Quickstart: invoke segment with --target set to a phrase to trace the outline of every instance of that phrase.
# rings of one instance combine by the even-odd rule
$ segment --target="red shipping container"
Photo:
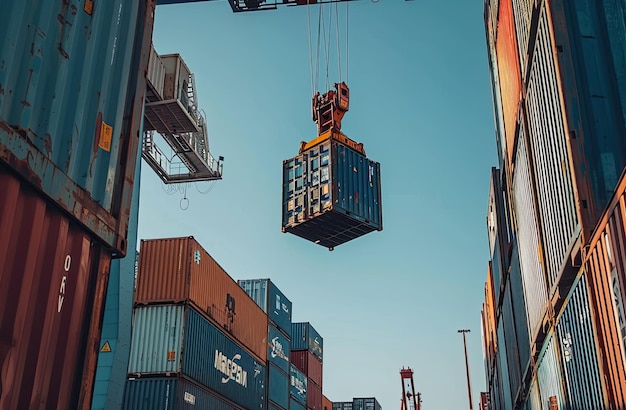
[[[332,402],[324,395],[322,395],[322,410],[331,410],[333,409]]]
[[[32,408],[65,409],[89,409],[94,380],[111,253],[94,240],[94,236],[33,189],[0,165],[0,409],[28,409]]]
[[[307,409],[314,410],[322,410],[322,388],[309,378],[307,383]]]
[[[308,377],[309,381],[313,381],[318,386],[322,386],[323,370],[322,362],[308,350],[292,350],[290,354],[291,363]]]
[[[267,360],[267,339],[268,319],[266,314],[254,301],[199,244],[193,237],[141,240],[135,304],[159,304],[188,302],[209,319],[225,330],[262,362]]]

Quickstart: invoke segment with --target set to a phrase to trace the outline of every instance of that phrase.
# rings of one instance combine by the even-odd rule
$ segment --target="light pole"
[[[468,329],[461,329],[463,330],[458,330],[458,333],[462,333],[463,337],[464,348],[465,358],[466,373],[467,379],[468,394],[469,404],[469,410],[473,410],[472,398],[471,389],[470,377],[468,359],[466,343],[466,333],[468,333],[471,331]]]

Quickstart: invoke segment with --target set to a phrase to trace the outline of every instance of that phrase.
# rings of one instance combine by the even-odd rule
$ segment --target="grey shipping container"
[[[270,324],[268,327],[268,354],[267,352],[268,362],[273,364],[282,369],[285,373],[289,373],[290,355],[291,348],[290,347],[291,342],[279,331],[275,327]]]
[[[297,401],[306,406],[307,402],[307,398],[308,380],[306,376],[293,365],[290,365],[290,396]]]
[[[349,402],[333,402],[333,410],[352,410],[353,402],[351,401]]]
[[[131,378],[127,381],[122,410],[128,410],[235,410],[241,410],[241,408],[205,388],[183,377],[136,378]]]
[[[182,374],[191,378],[247,409],[262,409],[265,398],[266,367],[258,362],[240,346],[191,307],[183,305],[156,305],[135,308],[129,374]]]
[[[267,389],[268,395],[268,399],[275,404],[285,409],[289,406],[290,386],[290,376],[279,368],[270,363],[269,363],[267,368],[268,378]]]
[[[258,305],[267,314],[270,321],[290,339],[291,335],[292,311],[292,303],[278,288],[270,279],[250,279],[248,280],[239,280],[238,283],[244,290]]]
[[[382,230],[382,215],[380,173],[380,164],[367,158],[362,154],[330,137],[324,141],[301,153],[297,157],[283,161],[282,231],[291,233],[332,250],[334,247],[376,230]]]
[[[291,350],[308,350],[316,356],[321,361],[323,361],[323,339],[315,329],[309,322],[292,323],[292,331]]]
[[[372,397],[373,398],[353,398],[353,410],[382,410],[381,406],[376,399]]]

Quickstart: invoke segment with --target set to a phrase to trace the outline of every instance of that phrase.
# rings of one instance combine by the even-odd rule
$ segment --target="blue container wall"
[[[285,409],[289,406],[290,386],[290,376],[270,363],[268,366],[268,383],[267,385],[268,397],[270,401]]]
[[[512,405],[510,379],[505,345],[504,328],[502,320],[501,319],[497,329],[498,347],[498,359],[500,374],[501,391],[502,403],[504,409],[513,409]]]
[[[252,279],[248,280],[239,280],[238,283],[251,298],[262,308],[264,312],[268,314],[268,317],[289,339],[291,334],[291,320],[292,304],[290,300],[286,298],[284,294],[277,288],[275,284],[268,279]]]
[[[117,408],[128,410],[150,409],[169,410],[240,410],[240,408],[231,404],[205,389],[188,380],[178,377],[170,377],[166,378],[148,378],[128,379],[123,405]]]
[[[304,405],[306,405],[307,401],[307,396],[308,380],[306,376],[301,372],[293,365],[290,365],[290,396]]]
[[[509,267],[510,271],[509,275],[510,279],[511,293],[515,323],[517,342],[517,346],[520,365],[521,374],[524,375],[530,363],[530,346],[528,326],[526,315],[526,310],[523,285],[518,252],[517,242],[513,240],[513,245],[511,255],[511,261]]]
[[[543,351],[538,361],[537,377],[541,401],[543,408],[550,408],[549,403],[550,397],[555,396],[557,400],[560,409],[566,408],[565,405],[563,391],[563,377],[562,377],[560,361],[556,353],[556,339],[552,333],[544,343]]]
[[[306,410],[306,407],[297,401],[290,397],[289,410]]]
[[[192,308],[184,306],[162,305],[135,308],[133,331],[129,369],[129,373],[155,373],[174,372],[186,375],[247,409],[262,409],[265,398],[265,366],[258,362],[248,353]]]
[[[309,322],[292,323],[292,331],[291,350],[308,350],[320,359],[320,361],[323,361],[323,339]]]
[[[509,378],[510,394],[511,402],[514,403],[518,392],[521,387],[522,377],[518,354],[517,339],[510,289],[509,281],[507,281],[507,285],[505,289],[501,316],[504,329],[504,337],[506,345],[499,345],[500,349],[506,348],[507,367]]]
[[[271,410],[287,410],[288,408],[289,407],[285,408],[278,406],[275,404],[271,402],[269,402],[268,405],[268,409]]]
[[[132,250],[124,258],[112,261],[109,276],[109,281],[100,342],[100,352],[98,358],[92,403],[92,410],[98,410],[108,408],[120,408],[123,400],[126,376],[128,369],[130,351],[135,271],[137,256],[137,237],[141,164],[141,151],[138,149],[135,175],[136,181],[134,185],[128,234],[128,249]],[[103,347],[108,343],[109,351]]]
[[[572,409],[595,408],[600,409],[609,407],[605,400],[602,385],[602,377],[599,370],[598,357],[589,307],[589,300],[585,276],[583,274],[573,286],[569,299],[562,315],[558,320],[557,333],[560,344],[561,358],[564,374],[565,389],[568,404]]]
[[[129,2],[122,0],[104,0],[88,11],[84,1],[71,0],[36,3],[4,0],[0,17],[0,106],[0,160],[4,160],[85,225],[97,237],[118,251],[126,251],[125,232],[131,199],[142,107],[149,48],[151,41],[153,8],[146,13],[146,7],[154,7],[150,2]],[[122,226],[117,226],[116,219],[121,220]]]
[[[290,342],[283,334],[270,324],[268,327],[268,352],[267,356],[270,363],[278,367],[286,373],[289,373],[290,361],[290,350],[291,352]]]

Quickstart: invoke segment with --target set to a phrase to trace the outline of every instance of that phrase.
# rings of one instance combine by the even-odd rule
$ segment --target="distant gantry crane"
[[[400,372],[402,384],[402,398],[400,410],[421,410],[421,394],[415,392],[413,376],[413,370],[410,368],[402,368]]]

